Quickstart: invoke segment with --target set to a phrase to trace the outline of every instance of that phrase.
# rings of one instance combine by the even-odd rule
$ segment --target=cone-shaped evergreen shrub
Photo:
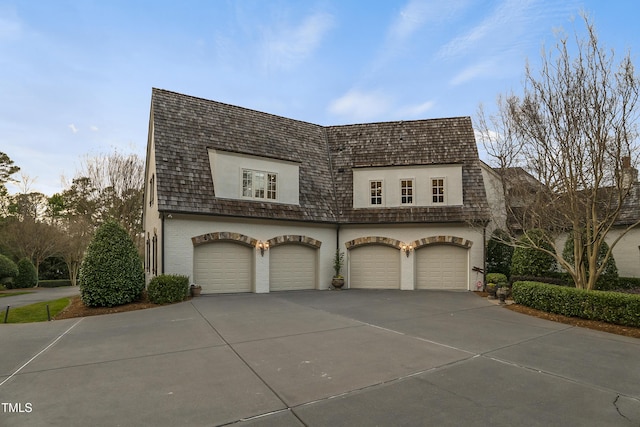
[[[30,259],[26,258],[22,258],[17,265],[18,270],[18,274],[13,283],[13,288],[28,288],[36,286],[38,279],[37,271]]]
[[[0,254],[0,285],[5,285],[10,288],[12,285],[12,281],[18,274],[18,269],[16,264],[9,258],[5,256]]]
[[[117,222],[109,221],[99,227],[89,247],[81,266],[78,279],[83,303],[88,306],[102,306],[109,307],[133,302],[139,298],[145,286],[143,265],[133,242],[126,231]]]
[[[514,250],[511,263],[511,275],[543,277],[549,273],[555,271],[556,266],[556,262],[553,256],[547,253],[529,246],[535,246],[544,248],[552,252],[553,248],[545,241],[543,231],[535,229],[520,237],[519,242],[524,247],[516,247]]]
[[[595,288],[599,290],[613,290],[617,288],[619,283],[619,276],[617,266],[613,254],[611,254],[601,274],[596,281]],[[575,266],[574,243],[574,236],[570,232],[563,250],[563,258]],[[603,242],[598,251],[597,266],[600,267],[609,249],[609,245],[605,242]],[[583,258],[583,262],[588,276],[588,261]]]

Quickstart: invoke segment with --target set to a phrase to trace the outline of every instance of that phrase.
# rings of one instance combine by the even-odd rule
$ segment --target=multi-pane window
[[[413,179],[402,179],[400,183],[401,185],[401,204],[413,204],[413,199],[414,183]]]
[[[277,174],[267,172],[244,169],[242,177],[242,193],[243,197],[262,199],[277,200]]]
[[[445,203],[445,193],[444,178],[434,178],[430,181],[432,181],[432,203]]]
[[[371,205],[381,205],[382,203],[382,181],[370,181],[370,195]]]

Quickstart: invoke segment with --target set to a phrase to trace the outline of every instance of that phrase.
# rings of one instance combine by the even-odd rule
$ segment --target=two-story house
[[[332,126],[322,126],[168,91],[153,88],[148,135],[144,218],[147,278],[160,274],[182,274],[203,287],[203,292],[261,292],[304,289],[327,289],[331,283],[333,259],[337,248],[347,253],[343,271],[349,288],[474,290],[482,276],[473,269],[484,265],[484,229],[490,217],[471,121],[469,117]]]

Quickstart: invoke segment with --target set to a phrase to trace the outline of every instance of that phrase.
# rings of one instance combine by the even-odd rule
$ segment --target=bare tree
[[[98,225],[110,219],[117,221],[127,230],[135,242],[139,243],[142,226],[141,222],[142,214],[142,197],[144,185],[144,160],[134,154],[125,155],[116,151],[109,154],[104,154],[94,157],[85,157],[76,179],[86,179],[85,185],[90,188],[87,195],[95,200],[95,210],[94,215]]]
[[[607,236],[618,223],[623,206],[628,202],[633,186],[627,177],[632,165],[637,162],[638,110],[639,83],[629,53],[618,64],[614,64],[614,53],[601,46],[592,23],[585,15],[586,36],[582,38],[576,33],[574,47],[567,35],[560,35],[554,49],[543,54],[538,76],[529,64],[526,68],[523,96],[512,95],[498,102],[498,113],[486,120],[484,113],[480,112],[481,139],[493,137],[494,144],[487,151],[495,159],[497,170],[503,174],[508,200],[515,197],[525,202],[509,213],[522,234],[534,229],[542,229],[553,251],[537,245],[537,249],[551,253],[562,268],[571,275],[577,287],[592,290],[615,246],[625,234],[640,223],[636,222],[623,228],[610,243],[604,261],[597,258]],[[575,242],[573,263],[562,258],[562,248],[556,247],[558,235],[570,232]],[[537,190],[531,181],[513,178],[522,175],[512,166],[518,166],[541,184]]]

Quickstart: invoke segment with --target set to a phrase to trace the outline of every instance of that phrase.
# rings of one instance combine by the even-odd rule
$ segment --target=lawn
[[[47,305],[49,306],[49,313],[51,318],[63,310],[70,303],[70,298],[66,297],[55,300],[37,303],[25,306],[13,308],[10,308],[8,316],[7,323],[27,323],[47,321],[48,320]],[[4,323],[6,310],[0,311],[0,323]]]

